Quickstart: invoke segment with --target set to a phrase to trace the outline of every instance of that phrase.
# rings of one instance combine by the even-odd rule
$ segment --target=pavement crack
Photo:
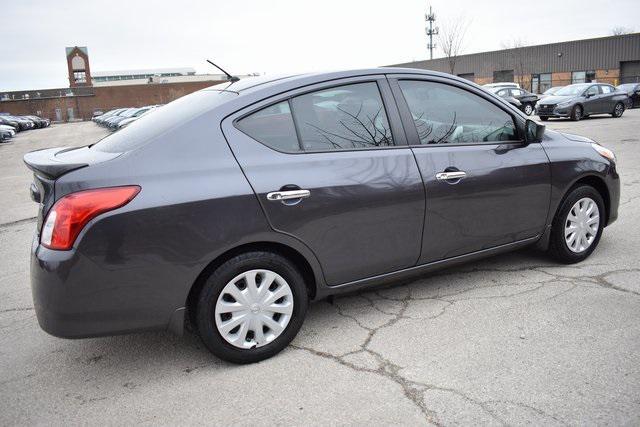
[[[4,313],[13,312],[31,311],[34,310],[34,307],[19,307],[17,308],[12,308],[0,310],[0,314]]]
[[[31,217],[23,219],[9,222],[0,224],[0,228],[5,228],[13,226],[25,224],[33,222],[38,218],[36,217]]]

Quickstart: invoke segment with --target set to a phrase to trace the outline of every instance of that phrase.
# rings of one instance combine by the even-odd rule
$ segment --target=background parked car
[[[507,87],[512,88],[510,87],[516,88],[520,88],[519,84],[518,84],[514,82],[501,82],[497,83],[491,83],[483,85],[483,87],[488,88],[500,88]]]
[[[0,125],[7,125],[13,127],[16,132],[18,132],[21,130],[18,122],[17,121],[12,119],[8,116],[4,116],[0,115]]]
[[[542,99],[548,96],[554,95],[555,93],[564,87],[565,86],[556,86],[548,89],[542,94],[539,97],[539,99]]]
[[[160,105],[156,105],[150,106],[140,108],[130,117],[124,119],[117,124],[117,128],[120,129],[126,126],[142,117],[155,110]]]
[[[628,96],[626,94],[618,91],[612,85],[595,83],[581,83],[567,86],[557,91],[556,94],[545,98],[538,103],[536,112],[542,121],[546,121],[551,117],[568,117],[576,121],[593,114],[610,114],[614,117],[621,117],[624,111]]]
[[[628,83],[626,84],[622,84],[616,87],[619,91],[626,93],[629,98],[629,101],[626,108],[636,108],[640,107],[640,83]]]
[[[522,89],[513,87],[503,88],[498,87],[489,89],[499,96],[505,98],[512,98],[517,100],[520,105],[518,105],[509,100],[509,102],[515,105],[522,111],[526,114],[529,115],[533,114],[535,106],[538,101],[538,96],[532,93],[526,91]]]
[[[33,129],[36,127],[35,123],[31,120],[27,118],[20,116],[16,116],[8,115],[7,118],[14,121],[18,123],[20,130],[28,130]]]

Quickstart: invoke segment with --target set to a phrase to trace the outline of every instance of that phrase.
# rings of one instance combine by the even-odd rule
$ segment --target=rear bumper
[[[63,338],[80,338],[122,334],[150,330],[180,329],[184,311],[178,307],[160,303],[151,291],[147,295],[134,286],[128,286],[124,276],[116,271],[106,271],[97,267],[93,261],[81,255],[74,249],[70,251],[53,251],[40,245],[35,236],[32,244],[30,269],[32,294],[36,313],[39,324],[43,330],[52,335]]]

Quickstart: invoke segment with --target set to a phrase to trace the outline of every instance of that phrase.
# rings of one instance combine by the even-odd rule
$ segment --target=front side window
[[[388,120],[377,84],[373,82],[368,82],[342,86],[294,97],[291,101],[295,120],[300,136],[302,148],[306,151],[319,151],[345,149],[358,149],[393,146],[393,140]]]
[[[592,86],[586,91],[586,95],[587,95],[591,96],[596,95],[600,92],[598,92],[598,87],[596,86]]]
[[[452,86],[440,83],[422,81],[402,80],[399,84],[412,115],[421,144],[460,144],[505,141],[514,141],[518,139],[512,116],[492,103],[468,91]]]

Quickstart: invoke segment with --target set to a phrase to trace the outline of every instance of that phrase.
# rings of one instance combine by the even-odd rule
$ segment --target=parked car
[[[23,117],[34,122],[35,126],[35,127],[40,128],[48,127],[50,124],[50,120],[48,119],[33,115],[30,115],[26,116],[21,116]]]
[[[626,93],[629,99],[627,106],[627,108],[636,108],[640,107],[640,83],[625,83],[627,84],[622,84],[616,87],[617,90]]]
[[[15,135],[15,131],[12,127],[5,125],[0,125],[0,142],[6,142],[10,139]]]
[[[21,130],[19,122],[15,120],[10,118],[10,116],[4,115],[0,115],[0,125],[7,125],[13,127],[16,132],[18,132]]]
[[[519,84],[514,82],[497,82],[499,83],[494,83],[484,84],[483,87],[488,88],[520,88]]]
[[[103,115],[96,117],[92,118],[93,121],[98,124],[103,125],[104,125],[107,120],[121,112],[125,111],[127,109],[125,108],[118,108],[120,109],[115,109],[103,114]]]
[[[126,126],[153,111],[160,106],[149,106],[140,108],[130,117],[124,119],[117,123],[117,128],[120,129]]]
[[[0,130],[4,132],[10,136],[8,137],[12,137],[15,136],[16,132],[17,132],[15,128],[15,127],[8,125],[0,124]]]
[[[20,130],[28,130],[32,129],[36,127],[35,123],[31,120],[27,118],[21,116],[17,116],[7,115],[8,116],[3,116],[10,120],[17,122],[18,126],[19,126]]]
[[[110,129],[114,130],[118,129],[118,124],[123,121],[132,117],[139,111],[140,111],[140,108],[129,108],[124,112],[108,120],[109,126]]]
[[[540,119],[544,121],[556,117],[568,117],[576,121],[594,114],[610,114],[615,118],[621,117],[625,109],[627,95],[617,91],[612,85],[596,83],[581,83],[567,86],[559,90],[553,95],[543,99],[537,104],[536,112]]]
[[[549,96],[554,95],[556,95],[554,94],[565,86],[556,86],[548,89],[544,92],[541,94],[539,98],[542,99]]]
[[[517,100],[518,104],[512,101],[508,101],[516,106],[528,116],[530,116],[534,111],[535,106],[538,101],[538,96],[534,94],[518,88],[502,88],[499,87],[495,88],[490,88],[491,91],[504,98],[509,98]]]
[[[35,173],[30,195],[40,206],[31,256],[31,280],[35,311],[42,329],[58,337],[77,338],[155,329],[182,332],[186,321],[194,325],[207,348],[222,359],[237,363],[251,363],[273,356],[287,346],[299,330],[311,300],[409,278],[444,267],[532,245],[545,250],[560,263],[579,263],[596,249],[604,228],[617,219],[620,188],[614,153],[589,139],[547,129],[483,88],[461,78],[431,71],[395,68],[246,79],[194,92],[88,147],[47,149],[25,154],[24,161]]]

